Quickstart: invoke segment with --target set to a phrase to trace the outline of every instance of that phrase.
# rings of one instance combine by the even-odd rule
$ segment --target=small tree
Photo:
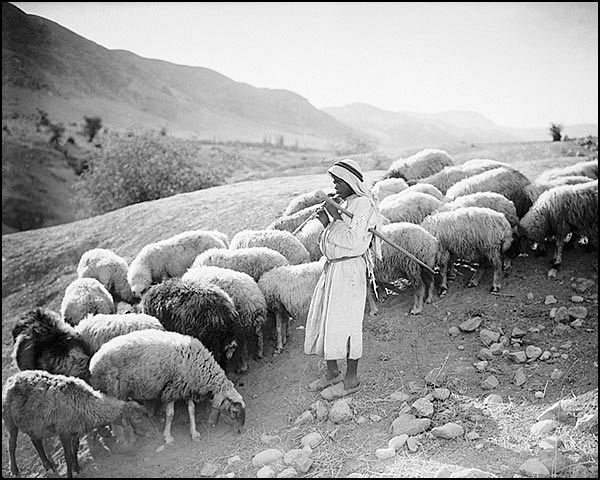
[[[563,126],[559,124],[551,123],[549,130],[552,137],[552,141],[556,141],[560,142],[562,137],[561,133],[563,129]]]
[[[91,117],[84,116],[85,124],[83,128],[84,133],[87,137],[89,142],[93,142],[92,141],[96,134],[102,127],[102,123],[101,118],[97,116]]]

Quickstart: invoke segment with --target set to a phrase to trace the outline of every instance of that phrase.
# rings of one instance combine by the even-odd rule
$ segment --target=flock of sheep
[[[294,197],[280,218],[262,230],[244,230],[229,238],[221,232],[205,230],[189,231],[144,246],[130,263],[112,251],[99,248],[83,253],[77,269],[77,278],[67,287],[58,313],[41,307],[25,314],[13,328],[13,358],[20,371],[7,380],[3,389],[2,416],[9,433],[10,470],[13,475],[19,475],[15,454],[18,430],[29,435],[46,469],[56,468],[45,454],[42,439],[50,434],[58,435],[62,443],[69,477],[80,469],[76,458],[80,435],[87,434],[89,440],[109,424],[117,446],[130,446],[137,435],[150,436],[156,431],[150,414],[158,401],[166,407],[165,443],[172,443],[171,427],[176,400],[187,402],[191,437],[196,440],[195,402],[207,397],[213,399],[208,423],[215,425],[222,413],[241,429],[245,420],[245,402],[228,376],[228,372],[246,373],[251,352],[259,360],[264,352],[263,327],[270,317],[275,319],[277,355],[285,347],[289,319],[305,322],[313,291],[325,263],[317,243],[323,227],[313,214],[320,205],[314,191]],[[381,233],[431,268],[427,269],[383,241],[383,259],[375,261],[375,277],[381,294],[400,280],[408,281],[414,290],[411,314],[418,314],[436,293],[433,270],[439,275],[439,296],[448,290],[448,279],[457,261],[469,262],[477,267],[468,285],[478,286],[485,267],[493,267],[492,292],[502,287],[503,271],[517,255],[534,245],[543,253],[548,240],[555,244],[550,277],[560,268],[565,241],[583,241],[597,250],[598,220],[598,159],[546,172],[533,181],[505,163],[485,159],[468,161],[459,165],[443,150],[426,149],[408,158],[393,161],[383,178],[372,185],[387,223]],[[378,310],[371,296],[371,315]]]

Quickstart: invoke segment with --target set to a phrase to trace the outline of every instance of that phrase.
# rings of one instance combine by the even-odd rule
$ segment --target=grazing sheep
[[[499,167],[466,178],[458,182],[448,189],[446,193],[446,198],[450,201],[454,200],[460,196],[478,192],[489,191],[499,193],[503,195],[514,203],[519,218],[522,218],[529,209],[532,203],[527,191],[527,187],[531,182],[527,177],[517,170],[511,168]]]
[[[197,256],[190,268],[201,266],[215,266],[227,268],[248,274],[256,281],[266,272],[275,267],[290,264],[285,256],[278,252],[268,247],[247,247],[249,248],[227,249],[214,248],[206,251]]]
[[[487,263],[491,264],[493,268],[493,280],[491,291],[496,292],[500,291],[503,274],[503,254],[510,248],[512,241],[512,230],[509,222],[503,214],[494,210],[483,207],[461,207],[453,210],[433,213],[423,220],[421,226],[439,240],[439,249],[438,263],[441,275],[440,292],[441,297],[447,293],[447,273],[453,257],[472,262],[477,262],[479,266],[468,284],[469,287],[477,286]]]
[[[400,192],[408,188],[408,183],[402,178],[386,178],[378,181],[373,184],[371,190],[378,200],[380,202],[385,198],[390,195]]]
[[[428,194],[434,197],[441,202],[444,202],[445,200],[444,194],[435,186],[427,183],[417,183],[410,186],[404,190],[398,193],[404,195],[408,193],[416,192]]]
[[[99,349],[101,345],[113,338],[134,331],[148,329],[166,330],[157,318],[151,316],[143,313],[127,313],[125,314],[102,314],[90,315],[82,320],[79,324],[74,327],[74,331],[87,345],[92,355]]]
[[[534,203],[544,191],[559,185],[567,185],[585,183],[593,181],[590,177],[581,175],[574,175],[572,176],[558,176],[549,180],[536,180],[528,186],[527,191],[532,203]]]
[[[598,159],[591,160],[580,162],[568,166],[555,168],[541,173],[535,180],[536,183],[543,183],[564,176],[586,176],[593,180],[598,179]]]
[[[408,222],[420,224],[424,218],[436,210],[442,205],[441,201],[429,194],[418,192],[399,192],[401,193],[391,195],[385,198],[379,205],[380,213],[392,223]]]
[[[44,308],[37,308],[22,315],[12,329],[12,334],[14,342],[12,357],[19,370],[43,370],[50,373],[68,375],[87,379],[89,375],[89,363],[92,353],[88,344],[77,334],[72,326],[61,319],[58,313]]]
[[[490,208],[504,214],[515,232],[519,221],[514,203],[503,195],[495,192],[476,192],[474,193],[465,195],[458,197],[452,201],[444,204],[437,211],[447,211],[462,207],[473,206]]]
[[[432,299],[434,283],[434,276],[419,264],[385,242],[382,242],[382,259],[375,259],[374,266],[374,274],[377,283],[392,283],[402,278],[407,278],[414,290],[413,303],[410,313],[415,315],[421,312],[424,302],[430,303]],[[420,226],[409,222],[391,223],[381,227],[381,233],[433,269],[436,265],[439,243],[436,238]]]
[[[421,178],[414,182],[418,184],[423,183],[434,185],[444,196],[450,187],[461,180],[494,168],[503,167],[510,168],[508,164],[492,160],[484,159],[477,159],[468,161],[463,164],[444,167],[443,169],[436,173],[427,177]]]
[[[549,277],[555,277],[562,263],[562,253],[567,235],[572,234],[577,237],[587,237],[589,244],[597,250],[598,244],[598,180],[578,184],[557,186],[543,192],[520,222],[519,227],[519,235],[523,243],[536,242],[542,245],[547,237],[555,236],[555,250],[552,261],[552,267],[547,273]]]
[[[230,269],[216,266],[197,266],[191,268],[183,275],[182,280],[192,282],[206,282],[217,285],[230,295],[237,311],[241,328],[246,332],[241,345],[241,351],[238,357],[240,361],[239,372],[245,372],[248,368],[248,360],[247,337],[253,336],[256,342],[256,350],[255,359],[263,358],[263,334],[262,329],[267,317],[267,307],[265,299],[255,280],[248,274]]]
[[[319,243],[319,238],[324,229],[323,225],[319,220],[315,218],[305,224],[300,230],[295,233],[296,238],[302,243],[309,253],[309,258],[310,262],[320,260],[322,253]]]
[[[88,277],[97,279],[109,292],[116,302],[121,300],[130,303],[134,303],[134,297],[127,279],[128,265],[124,259],[110,250],[101,248],[97,248],[86,251],[81,257],[77,269],[78,278],[83,278]]]
[[[94,389],[84,381],[74,377],[50,373],[39,370],[30,370],[17,373],[8,378],[2,390],[2,417],[9,434],[9,468],[12,475],[19,476],[19,471],[16,460],[17,437],[20,430],[29,436],[46,470],[52,469],[56,473],[56,464],[46,456],[42,439],[58,434],[63,447],[68,478],[81,471],[77,456],[79,444],[79,436],[109,423],[113,423],[113,429],[117,434],[117,443],[125,448],[132,444],[134,430],[137,434],[152,438],[155,428],[145,408],[135,402],[112,398]]]
[[[185,281],[178,279],[170,279],[159,284],[152,286],[145,294],[142,300],[142,312],[158,319],[165,329],[194,337],[201,341],[224,370],[245,337],[240,325],[237,311],[231,296],[220,287],[215,284]]]
[[[258,284],[266,300],[268,309],[275,315],[276,331],[276,343],[275,354],[280,354],[287,340],[289,317],[301,322],[305,323],[307,318],[313,292],[324,266],[324,261],[316,261],[303,264],[277,267],[264,274],[259,280]]]
[[[136,297],[140,297],[153,283],[161,281],[166,278],[180,277],[190,267],[197,255],[210,248],[227,248],[226,243],[213,232],[202,230],[184,232],[163,240],[145,245],[130,264],[127,278],[133,293]]]
[[[266,229],[269,230],[273,229],[278,230],[285,230],[294,233],[297,228],[310,217],[316,213],[323,205],[320,203],[305,208],[289,215],[282,216],[270,224]]]
[[[289,216],[299,211],[317,204],[321,204],[323,202],[315,194],[320,190],[314,190],[316,191],[307,192],[299,195],[291,199],[289,203],[282,213],[283,216]],[[335,190],[331,189],[325,190],[324,189],[324,193],[331,195],[335,194]]]
[[[174,442],[171,432],[171,426],[174,414],[174,402],[181,400],[187,402],[190,424],[190,431],[193,441],[200,438],[196,429],[194,401],[209,394],[213,394],[212,407],[209,423],[215,426],[221,412],[226,413],[236,422],[240,432],[245,420],[245,404],[242,398],[208,349],[196,338],[175,332],[155,330],[141,330],[117,337],[104,344],[93,356],[90,364],[91,376],[91,384],[96,388],[116,398],[125,399],[132,398],[139,401],[152,401],[158,399],[166,405],[166,420],[163,437],[168,445]]]
[[[232,239],[229,248],[234,249],[252,247],[267,247],[279,252],[286,257],[291,264],[297,264],[309,262],[310,254],[302,244],[292,233],[284,230],[244,230],[235,234]]]
[[[60,308],[61,317],[68,323],[74,326],[89,314],[103,313],[108,314],[116,313],[116,307],[112,297],[108,290],[96,278],[77,278],[67,286]]]
[[[389,166],[386,174],[386,178],[402,178],[408,181],[415,180],[429,176],[440,171],[445,167],[454,165],[454,160],[446,151],[435,149],[424,149],[406,158],[401,158],[396,160]]]

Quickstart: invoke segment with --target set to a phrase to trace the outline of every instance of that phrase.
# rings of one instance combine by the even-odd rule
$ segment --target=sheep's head
[[[245,404],[241,396],[237,391],[233,390],[232,392],[219,392],[214,396],[208,422],[209,426],[216,426],[221,413],[226,413],[236,426],[238,433],[240,433],[245,423]]]
[[[152,283],[152,276],[150,271],[147,267],[143,267],[139,265],[135,265],[129,268],[127,279],[129,285],[131,289],[132,296],[139,300],[142,296],[151,285]]]

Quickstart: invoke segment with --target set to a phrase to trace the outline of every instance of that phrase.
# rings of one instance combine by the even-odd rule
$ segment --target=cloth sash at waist
[[[334,259],[329,259],[328,257],[325,263],[326,266],[331,264],[336,263],[343,261],[361,257],[363,257],[364,254],[360,254],[362,255],[351,256],[347,256]]]

